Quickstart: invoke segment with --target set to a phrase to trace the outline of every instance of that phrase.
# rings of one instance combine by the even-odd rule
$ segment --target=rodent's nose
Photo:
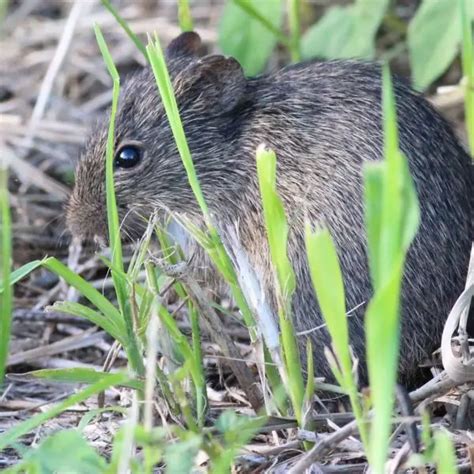
[[[94,243],[100,248],[103,249],[107,247],[107,240],[101,235],[96,234],[93,238]]]
[[[94,243],[102,247],[106,247],[108,234],[107,229],[107,222],[101,207],[90,205],[83,200],[71,199],[67,209],[67,226],[71,234],[76,237],[86,241],[94,241]]]

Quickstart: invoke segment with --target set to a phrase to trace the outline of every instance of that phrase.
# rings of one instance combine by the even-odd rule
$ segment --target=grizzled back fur
[[[345,283],[348,309],[358,307],[349,318],[351,341],[356,354],[361,360],[365,379],[363,313],[372,292],[368,270],[362,199],[362,164],[383,158],[383,138],[381,116],[381,69],[376,64],[353,61],[310,62],[286,67],[277,72],[248,79],[236,60],[219,56],[198,57],[199,39],[195,33],[185,33],[172,42],[167,51],[168,62],[186,134],[203,191],[217,224],[238,223],[241,241],[263,282],[269,300],[273,301],[273,279],[262,219],[255,167],[255,149],[261,142],[274,149],[278,158],[278,190],[284,202],[290,226],[289,254],[297,276],[297,291],[293,301],[294,322],[298,331],[319,327],[322,321],[308,272],[303,235],[305,217],[328,226],[337,244]],[[429,104],[398,78],[394,78],[401,149],[407,156],[421,206],[421,227],[407,258],[402,297],[402,330],[400,379],[408,383],[416,376],[418,364],[439,344],[444,320],[463,287],[472,238],[473,174],[468,155],[457,141],[449,126]],[[145,67],[130,77],[123,92],[116,127],[116,150],[128,142],[139,146],[144,156],[135,168],[116,171],[115,179],[119,211],[128,231],[140,233],[141,218],[147,218],[159,208],[199,219],[199,213],[171,134],[151,70]],[[104,173],[106,123],[92,135],[78,167],[76,185],[68,209],[69,226],[73,234],[85,237],[106,236]],[[329,341],[326,329],[312,331],[316,370],[321,375],[330,375],[322,350]]]

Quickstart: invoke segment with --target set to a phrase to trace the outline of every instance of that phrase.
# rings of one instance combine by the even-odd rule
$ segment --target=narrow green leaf
[[[65,302],[56,301],[51,307],[51,310],[68,314],[83,318],[91,322],[104,330],[122,345],[126,344],[126,330],[122,320],[115,320],[79,303],[63,301]]]
[[[300,21],[300,12],[301,0],[288,0],[288,19],[290,34],[290,49],[292,62],[299,62],[301,59],[300,36],[301,36]]]
[[[20,281],[27,276],[33,271],[37,268],[42,265],[44,260],[34,260],[22,266],[10,274],[9,283],[11,285],[13,285]],[[0,295],[4,290],[4,284],[2,279],[0,279]]]
[[[106,9],[113,15],[117,22],[123,29],[135,45],[139,51],[143,54],[146,60],[149,60],[147,55],[145,46],[135,33],[131,30],[127,23],[119,14],[115,7],[111,4],[110,0],[100,0]]]
[[[193,22],[191,13],[188,0],[178,0],[178,15],[180,27],[183,32],[193,31]]]
[[[345,294],[341,270],[335,246],[329,232],[326,228],[312,232],[308,223],[306,229],[306,246],[310,271],[311,276],[321,310],[334,347],[339,359],[345,376],[351,373],[352,364],[349,349],[349,334],[346,313]]]
[[[119,273],[113,270],[111,272],[115,290],[127,333],[127,341],[124,347],[127,353],[131,367],[137,375],[143,376],[145,371],[134,326],[130,304],[127,283],[120,275],[124,270],[119,221],[114,184],[114,155],[115,133],[115,119],[117,111],[120,87],[120,78],[99,26],[95,24],[94,28],[97,42],[113,82],[113,94],[111,112],[106,147],[106,198],[109,240],[112,253],[112,262],[114,267],[118,269]]]
[[[92,396],[103,391],[112,386],[122,385],[129,380],[126,374],[119,373],[112,376],[105,380],[101,380],[94,384],[75,394],[44,412],[42,412],[19,423],[0,435],[0,452],[19,438],[36,428],[46,421],[57,416],[64,411],[73,406],[86,400]]]
[[[65,280],[70,285],[77,289],[81,295],[91,302],[103,315],[113,320],[115,324],[119,327],[122,322],[122,318],[119,312],[112,303],[98,291],[88,282],[71,270],[65,265],[54,257],[50,257],[43,261],[42,265],[46,268]]]
[[[257,149],[256,157],[257,163],[257,171],[265,224],[272,261],[275,266],[277,274],[277,280],[282,296],[286,299],[290,299],[294,292],[296,285],[296,281],[293,269],[288,257],[287,245],[289,232],[283,204],[276,191],[276,156],[273,151],[265,149],[263,145]]]
[[[374,472],[383,472],[389,445],[399,349],[400,315],[400,294],[406,253],[417,231],[419,223],[419,208],[413,181],[409,173],[407,160],[399,150],[395,103],[389,70],[385,67],[383,73],[383,114],[384,136],[384,161],[377,166],[365,166],[365,216],[367,229],[369,261],[375,293],[367,309],[365,320],[367,362],[374,415],[372,419],[368,455],[370,465]]]
[[[155,35],[155,41],[150,41],[146,48],[159,90],[175,141],[188,177],[189,182],[205,219],[209,222],[209,212],[200,187],[185,134],[181,119],[179,115],[178,108],[171,81],[167,68],[163,52],[157,37]]]
[[[11,277],[11,258],[12,246],[11,223],[8,186],[8,172],[5,164],[2,159],[0,162],[0,258],[0,279],[5,283],[2,285],[4,289],[0,296],[0,384],[2,384],[5,372],[8,355],[11,328],[12,308],[12,301],[13,295]]]
[[[446,432],[439,430],[434,435],[435,446],[434,451],[434,455],[436,460],[437,472],[445,474],[455,474],[459,472],[457,468],[457,459],[453,444],[449,436]]]
[[[43,379],[58,382],[81,384],[93,384],[102,381],[115,378],[117,374],[86,368],[70,368],[68,369],[43,369],[25,373],[24,375],[39,379]],[[137,390],[143,390],[144,386],[144,381],[130,379],[125,381],[122,386],[133,388]]]

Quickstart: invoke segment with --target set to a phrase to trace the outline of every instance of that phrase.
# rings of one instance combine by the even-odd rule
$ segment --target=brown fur
[[[322,325],[322,320],[308,273],[303,236],[305,216],[328,225],[337,245],[343,272],[349,309],[370,300],[371,290],[367,262],[362,199],[362,163],[382,158],[383,137],[381,123],[381,73],[379,65],[354,61],[310,62],[287,67],[268,75],[247,79],[236,61],[219,56],[197,57],[199,42],[195,33],[180,35],[168,48],[168,62],[186,134],[203,191],[217,224],[238,223],[242,244],[251,257],[251,263],[262,277],[268,298],[272,300],[273,275],[270,268],[255,171],[255,149],[262,142],[276,151],[278,159],[278,190],[284,202],[290,225],[289,254],[297,275],[297,291],[293,303],[294,322],[299,331]],[[407,258],[402,300],[402,331],[400,380],[408,382],[416,376],[418,363],[439,344],[442,327],[450,308],[462,290],[472,237],[473,176],[469,158],[446,123],[421,96],[415,93],[400,79],[394,78],[401,149],[407,156],[421,205],[421,227]],[[147,217],[162,207],[199,221],[200,214],[174,143],[152,73],[148,67],[130,76],[122,93],[116,128],[116,147],[129,141],[141,143],[145,158],[136,168],[115,171],[116,191],[120,214],[130,232],[138,226],[137,216]],[[107,128],[105,119],[100,129],[92,134],[77,170],[76,184],[68,209],[69,226],[73,234],[88,237],[106,235],[104,156]],[[349,319],[352,346],[362,361],[364,352],[363,304]],[[328,344],[326,329],[312,332],[317,374],[329,375],[322,347]]]

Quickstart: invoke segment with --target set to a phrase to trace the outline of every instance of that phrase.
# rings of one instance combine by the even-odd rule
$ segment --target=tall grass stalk
[[[333,349],[336,360],[329,359],[330,366],[337,381],[348,395],[358,427],[361,439],[366,450],[369,446],[368,439],[368,428],[352,368],[352,359],[350,349],[349,330],[346,312],[345,293],[340,265],[335,245],[328,230],[324,228],[313,231],[309,222],[306,226],[305,237],[310,273],[324,321],[330,335]]]
[[[252,4],[252,0],[232,0],[236,4],[250,16],[254,18],[262,24],[266,28],[275,35],[279,42],[285,46],[289,51],[292,51],[292,41],[277,27],[257,10]],[[290,0],[293,1],[299,1],[297,0]]]
[[[178,16],[180,27],[183,32],[189,31],[193,31],[193,22],[189,4],[189,0],[178,0]]]
[[[216,267],[228,282],[234,298],[242,313],[245,322],[249,330],[252,341],[256,341],[255,321],[239,285],[232,263],[224,247],[210,216],[209,210],[199,183],[181,120],[161,45],[156,34],[154,40],[150,40],[146,48],[150,62],[177,147],[188,177],[189,183],[202,213],[207,229],[207,235],[195,227],[186,226],[189,232],[203,245]]]
[[[303,427],[303,405],[305,389],[302,372],[299,348],[291,317],[291,302],[296,286],[296,278],[288,256],[287,244],[289,231],[283,204],[276,191],[276,154],[261,144],[256,151],[257,172],[263,210],[264,221],[271,258],[275,271],[275,283],[283,356],[286,372],[283,380],[287,380],[288,384],[287,388],[298,423]]]
[[[301,61],[300,36],[301,36],[300,21],[300,16],[301,0],[287,0],[288,8],[288,15],[290,35],[290,48],[291,58],[292,62],[297,62]]]
[[[106,197],[109,240],[112,253],[112,263],[119,271],[111,270],[112,277],[120,309],[123,316],[127,333],[127,343],[125,348],[129,357],[131,367],[135,374],[143,376],[145,371],[139,348],[134,325],[126,280],[120,274],[124,270],[119,222],[114,185],[114,165],[115,119],[117,111],[120,88],[120,78],[103,36],[97,24],[94,28],[97,41],[109,73],[113,81],[113,93],[112,104],[106,148]]]
[[[202,356],[200,351],[196,351],[195,347],[190,345],[187,338],[180,330],[174,318],[160,301],[158,296],[156,296],[156,302],[157,314],[164,326],[171,336],[181,356],[184,361],[184,365],[189,372],[195,388],[196,394],[196,404],[197,426],[202,427],[204,423],[207,407],[206,384],[203,366],[202,365]],[[146,265],[147,279],[149,287],[155,295],[159,295],[161,290],[159,281],[156,274],[154,265],[149,262]]]
[[[468,12],[466,0],[459,0],[460,4],[462,31],[462,63],[463,75],[465,82],[464,86],[465,90],[465,116],[468,140],[471,157],[474,159],[474,44],[474,40],[471,20]]]
[[[111,3],[110,0],[101,0],[104,7],[112,14],[119,25],[121,26],[137,48],[143,55],[147,60],[148,58],[145,46],[141,40],[138,37],[131,29],[128,24],[120,15],[116,9]]]
[[[0,384],[2,383],[5,373],[7,361],[11,328],[12,310],[12,300],[11,271],[11,254],[12,250],[11,221],[9,202],[8,185],[8,173],[6,165],[3,161],[0,161],[0,280],[3,284],[3,290],[0,294]]]
[[[399,350],[400,320],[400,294],[406,253],[418,229],[419,221],[419,208],[413,181],[409,173],[407,161],[399,149],[396,110],[392,83],[388,67],[383,68],[383,117],[384,139],[384,161],[380,163],[371,163],[366,165],[364,170],[365,184],[365,203],[369,261],[374,295],[369,304],[365,317],[366,353],[373,413],[371,424],[368,458],[374,473],[383,473],[389,445]]]

